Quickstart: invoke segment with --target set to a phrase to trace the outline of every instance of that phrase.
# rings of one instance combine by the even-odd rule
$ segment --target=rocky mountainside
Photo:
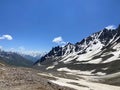
[[[69,43],[63,47],[59,46],[52,48],[53,49],[34,64],[38,65],[41,69],[45,70],[50,71],[50,70],[61,71],[66,71],[73,70],[88,71],[90,74],[103,75],[115,73],[120,71],[120,34],[120,26],[119,24],[118,28],[114,29],[108,29],[104,28],[103,30],[95,33],[86,38],[85,38],[81,41],[74,44],[70,43]]]
[[[8,52],[0,50],[0,63],[2,63],[6,65],[20,66],[23,66],[28,67],[32,66],[33,62],[27,59],[26,59],[20,55],[16,53],[10,52]]]

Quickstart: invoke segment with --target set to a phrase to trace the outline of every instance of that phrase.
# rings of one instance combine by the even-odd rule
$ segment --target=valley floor
[[[120,87],[118,86],[116,86],[104,84],[89,81],[88,78],[90,76],[82,77],[78,77],[70,75],[68,76],[64,75],[64,73],[54,73],[56,72],[51,73],[47,73],[37,70],[28,68],[18,67],[13,67],[1,66],[0,69],[0,90],[120,90]],[[88,79],[85,79],[86,78]]]
[[[38,74],[39,71],[37,70],[32,69],[28,68],[18,67],[9,67],[4,66],[0,67],[0,90],[73,90],[66,87],[62,87],[58,85],[54,84],[51,84],[46,78],[42,77],[39,75]]]

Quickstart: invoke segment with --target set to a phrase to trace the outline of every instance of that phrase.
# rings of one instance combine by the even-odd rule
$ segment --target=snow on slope
[[[74,52],[69,54],[70,55],[64,56],[63,55],[63,59],[59,62],[63,61],[64,63],[68,63],[73,60],[75,59],[77,60],[75,61],[85,61],[89,60],[93,58],[93,54],[94,55],[100,52],[103,46],[104,46],[101,42],[96,39],[95,42],[96,40],[97,44],[93,45],[93,42],[90,42],[90,44],[88,48],[86,49],[86,53],[84,54],[78,55],[76,55],[82,51],[78,52]],[[65,57],[65,58],[64,59],[64,57]],[[76,58],[77,58],[78,59],[76,59]]]
[[[119,59],[120,53],[120,44],[118,44],[116,45],[112,48],[118,51],[111,52],[107,52],[101,55],[101,59],[100,57],[96,59],[94,59],[92,58],[96,55],[100,55],[102,50],[100,49],[102,49],[104,45],[102,44],[98,41],[99,42],[95,45],[92,45],[86,49],[86,53],[79,55],[78,56],[79,51],[78,53],[76,52],[70,54],[65,57],[64,56],[62,60],[59,61],[62,62],[63,60],[64,63],[68,63],[75,59],[77,60],[75,61],[87,61],[82,63],[89,63],[93,64],[106,63],[113,61],[117,59]],[[107,56],[105,55],[110,55],[111,54],[114,56],[104,61],[103,62],[102,57]]]
[[[101,62],[103,63],[106,63],[111,62],[115,60],[120,59],[119,57],[120,55],[120,51],[118,51],[110,53],[114,55],[114,56],[110,58],[105,61]]]

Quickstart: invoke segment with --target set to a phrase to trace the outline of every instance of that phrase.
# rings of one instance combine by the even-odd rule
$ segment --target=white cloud
[[[11,35],[2,35],[0,38],[0,40],[7,39],[8,40],[12,40],[13,39]]]
[[[57,37],[53,39],[53,42],[58,43],[63,41],[62,37]]]
[[[110,25],[106,27],[105,28],[109,30],[111,29],[115,29],[118,28],[114,25]]]
[[[66,44],[66,43],[62,38],[61,36],[54,38],[52,42],[59,44]]]

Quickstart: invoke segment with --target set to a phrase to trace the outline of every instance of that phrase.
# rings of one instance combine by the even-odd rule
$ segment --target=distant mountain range
[[[0,50],[0,62],[4,63],[8,65],[21,66],[32,66],[34,62],[35,62],[47,53],[32,52],[30,53],[18,52],[12,51],[8,51]]]
[[[16,53],[12,52],[8,52],[1,50],[0,51],[0,63],[2,64],[12,66],[10,65],[15,66],[31,67],[33,64],[33,62],[28,59],[27,59]]]
[[[46,52],[40,53],[36,52],[32,52],[27,54],[25,53],[17,52],[18,54],[25,58],[34,62],[35,62],[39,59],[46,54]]]
[[[83,40],[74,44],[70,43],[69,43],[63,47],[59,46],[55,47],[35,63],[35,65],[39,66],[41,70],[42,69],[48,71],[53,70],[57,71],[61,70],[66,71],[66,69],[69,70],[75,70],[88,71],[92,74],[108,74],[113,73],[120,72],[120,26],[119,24],[118,28],[114,29],[109,29],[105,28],[102,30],[98,32],[94,33],[88,37],[83,39]]]

